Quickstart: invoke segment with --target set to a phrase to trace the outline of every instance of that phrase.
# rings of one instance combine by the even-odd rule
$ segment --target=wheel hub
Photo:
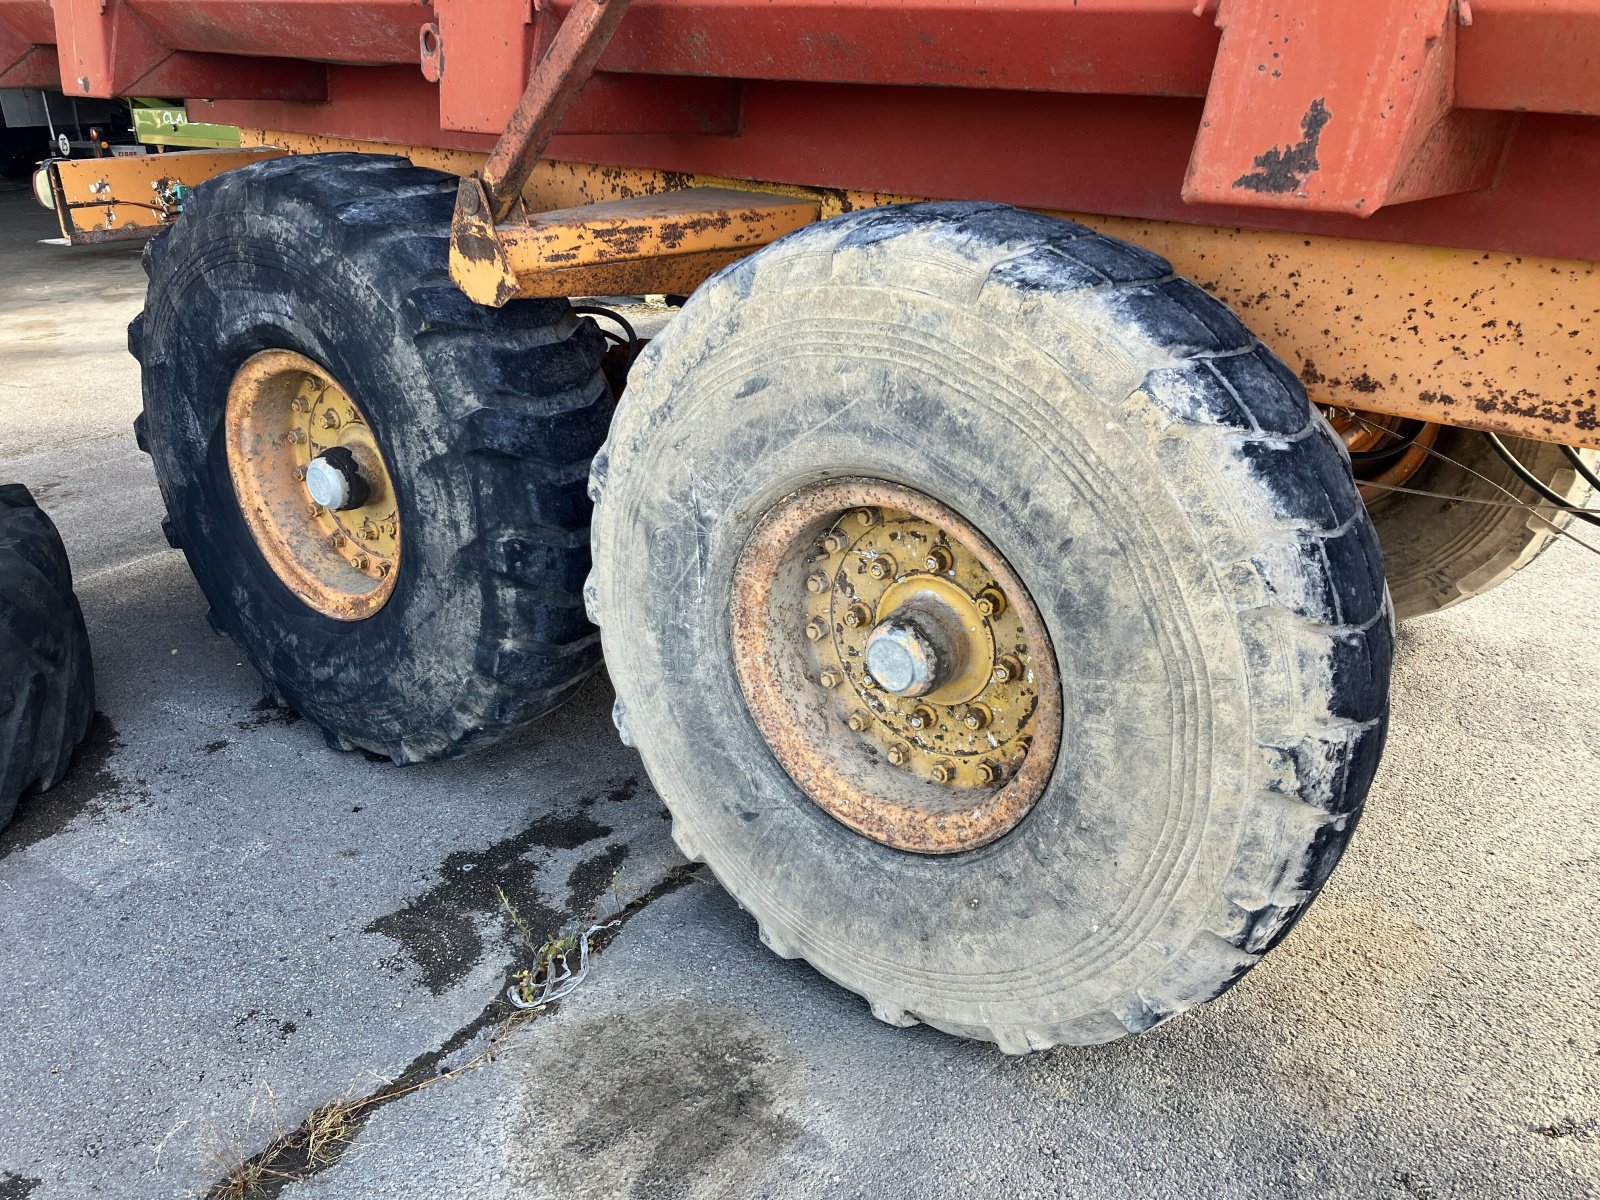
[[[323,367],[299,353],[274,348],[254,355],[241,366],[228,391],[225,424],[227,462],[240,508],[258,548],[280,581],[316,611],[340,620],[361,620],[379,610],[393,593],[399,564],[401,532],[394,492],[385,462],[364,413]]]
[[[818,805],[857,832],[891,846],[928,853],[948,853],[986,844],[1020,822],[1044,788],[1060,742],[1060,695],[1054,654],[1041,618],[1020,580],[980,532],[942,504],[908,488],[876,480],[845,479],[812,485],[781,501],[755,528],[737,566],[731,628],[736,669],[751,713],[781,764]]]

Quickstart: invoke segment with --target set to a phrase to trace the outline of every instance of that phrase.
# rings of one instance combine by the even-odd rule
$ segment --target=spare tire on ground
[[[56,528],[23,485],[0,485],[0,827],[9,821],[21,796],[46,790],[65,776],[74,749],[88,733],[94,707],[94,684],[87,632],[73,586],[67,555]]]

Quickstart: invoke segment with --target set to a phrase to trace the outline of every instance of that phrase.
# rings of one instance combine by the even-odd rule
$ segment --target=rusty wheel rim
[[[278,579],[313,610],[338,620],[361,621],[381,609],[393,592],[399,567],[401,533],[393,485],[366,416],[325,368],[299,353],[275,348],[255,354],[240,367],[228,390],[225,420],[226,456],[236,498],[255,543]]]
[[[1326,408],[1323,412],[1353,457],[1352,466],[1361,500],[1369,505],[1391,493],[1389,489],[1402,486],[1416,474],[1430,456],[1442,427],[1433,423],[1419,423],[1409,435],[1404,430],[1407,421],[1398,417],[1339,408]],[[1365,458],[1359,456],[1373,454],[1377,457]]]
[[[930,854],[956,853],[990,843],[1017,825],[1037,802],[1052,772],[1061,738],[1061,696],[1056,660],[1044,622],[1020,578],[982,533],[946,506],[913,489],[879,480],[847,477],[806,486],[778,503],[757,522],[736,565],[729,624],[736,672],[750,713],[775,757],[802,791],[829,815],[863,836],[898,849]]]

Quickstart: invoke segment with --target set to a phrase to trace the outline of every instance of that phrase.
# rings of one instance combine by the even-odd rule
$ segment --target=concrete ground
[[[1492,595],[1402,630],[1390,748],[1353,850],[1288,942],[1220,1001],[1135,1040],[1014,1059],[928,1031],[878,1025],[855,997],[759,946],[751,921],[710,881],[678,878],[665,813],[634,755],[614,739],[604,678],[525,737],[465,761],[403,769],[327,749],[308,724],[259,702],[259,683],[229,642],[213,636],[184,560],[163,543],[156,482],[129,434],[140,391],[122,334],[144,291],[136,250],[45,248],[51,220],[15,191],[0,198],[0,478],[28,483],[63,530],[96,653],[100,717],[67,782],[24,805],[0,841],[0,1200],[203,1194],[286,1132],[300,1130],[300,1151],[272,1160],[263,1193],[308,1200],[422,1197],[966,1196],[1560,1198],[1600,1195],[1599,831],[1592,790],[1600,772],[1600,561],[1565,543]],[[499,995],[527,955],[496,892],[502,888],[536,939],[641,895],[582,988],[543,1018],[505,1029]],[[328,1133],[328,1151],[303,1146],[306,1132]]]

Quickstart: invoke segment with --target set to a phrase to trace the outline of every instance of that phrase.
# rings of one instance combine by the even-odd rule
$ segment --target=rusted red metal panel
[[[373,65],[417,62],[419,28],[433,19],[430,6],[417,0],[272,0],[268,3],[240,0],[123,0],[158,41],[171,48],[217,54],[312,59],[327,62]],[[521,9],[526,0],[479,0],[481,10]]]
[[[151,29],[127,0],[54,0],[55,38],[60,61],[62,91],[69,95],[104,97],[144,94],[310,101],[326,97],[324,69],[319,63],[292,59],[269,59],[203,52],[170,45]]]
[[[1358,5],[1332,3],[1288,5],[1278,0],[1227,0],[1217,19],[1224,32],[1183,192],[1190,203],[1234,204],[1369,216],[1387,204],[1480,189],[1493,181],[1511,129],[1511,114],[1460,110],[1455,99],[1457,0],[1374,0]]]
[[[1472,22],[1459,30],[1456,69],[1456,101],[1462,108],[1600,115],[1600,5],[1593,0],[1474,0],[1465,10]]]
[[[48,0],[0,0],[0,87],[57,87],[59,78],[58,62],[54,49],[53,15]]]

